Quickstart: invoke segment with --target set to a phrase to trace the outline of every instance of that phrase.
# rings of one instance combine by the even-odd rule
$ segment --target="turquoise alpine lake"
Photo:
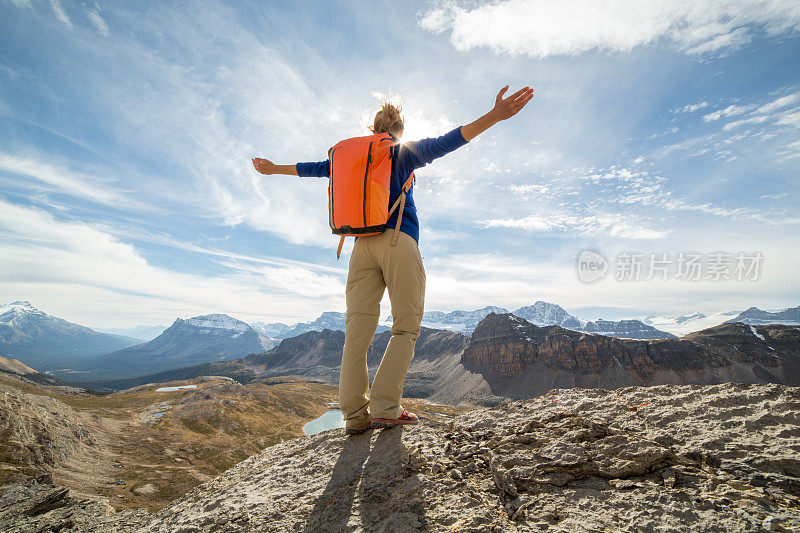
[[[315,434],[326,430],[346,427],[340,410],[329,410],[318,418],[307,423],[303,427],[304,434]]]

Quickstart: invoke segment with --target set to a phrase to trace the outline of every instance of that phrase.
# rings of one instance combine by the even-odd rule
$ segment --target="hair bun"
[[[388,132],[392,134],[396,134],[400,132],[404,129],[404,121],[401,113],[403,107],[399,104],[395,105],[390,100],[385,100],[381,108],[375,116],[373,125],[370,130],[376,134]]]

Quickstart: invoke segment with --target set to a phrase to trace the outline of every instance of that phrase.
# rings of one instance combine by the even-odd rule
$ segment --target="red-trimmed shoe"
[[[413,425],[418,424],[419,420],[416,414],[408,412],[404,407],[402,414],[397,419],[372,418],[371,426],[375,428],[391,428],[400,425]]]
[[[344,432],[348,435],[355,435],[363,433],[371,429],[374,427],[370,421],[364,425],[358,427],[346,428]]]

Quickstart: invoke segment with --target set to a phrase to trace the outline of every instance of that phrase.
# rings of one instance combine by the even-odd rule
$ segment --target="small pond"
[[[326,430],[346,427],[340,410],[329,410],[318,418],[307,423],[303,427],[304,434],[315,434]]]
[[[193,385],[172,386],[162,387],[155,390],[157,392],[163,392],[176,391],[182,389],[193,389],[197,388],[197,384],[191,384]]]

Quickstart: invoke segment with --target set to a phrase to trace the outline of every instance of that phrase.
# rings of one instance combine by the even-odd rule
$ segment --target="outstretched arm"
[[[492,126],[515,115],[530,101],[533,96],[533,89],[526,86],[510,96],[504,99],[503,96],[509,88],[508,84],[498,93],[494,107],[487,113],[471,123],[461,127],[461,133],[465,140],[469,141]]]
[[[486,114],[471,123],[453,130],[437,138],[428,138],[409,142],[404,145],[407,149],[400,152],[401,157],[408,157],[411,168],[416,169],[423,167],[438,158],[459,148],[484,131],[498,122],[507,119],[519,112],[533,96],[533,89],[525,87],[507,98],[503,98],[504,93],[509,89],[507,85],[498,93],[493,109]]]
[[[253,158],[252,160],[254,168],[259,172],[266,175],[280,174],[289,175],[298,175],[296,165],[277,165],[269,160],[260,158]]]

